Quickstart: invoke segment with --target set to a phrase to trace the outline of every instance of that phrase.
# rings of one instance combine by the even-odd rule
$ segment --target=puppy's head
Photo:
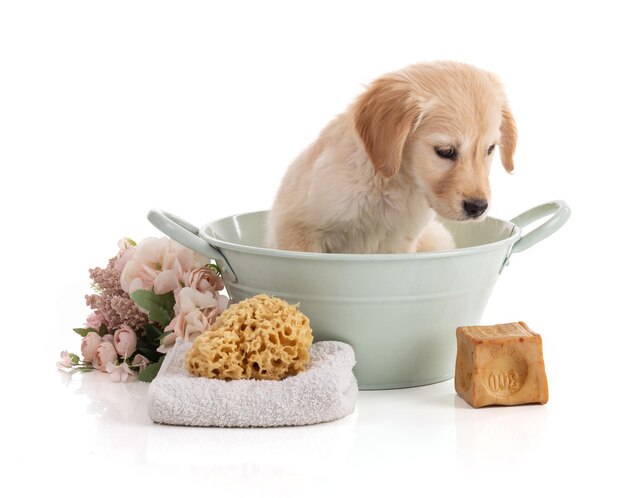
[[[493,75],[469,65],[447,63],[419,64],[376,80],[356,101],[353,110],[355,128],[377,172],[386,177],[393,177],[402,169],[422,190],[432,208],[441,216],[455,220],[477,220],[484,217],[490,201],[490,190],[488,176],[494,149],[498,145],[502,164],[509,173],[514,169],[513,158],[517,137],[516,126],[501,85]]]

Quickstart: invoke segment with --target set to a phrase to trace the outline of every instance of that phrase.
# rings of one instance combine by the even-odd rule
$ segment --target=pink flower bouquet
[[[89,271],[95,293],[86,296],[87,305],[94,311],[87,318],[84,328],[73,329],[82,337],[81,346],[82,359],[76,354],[63,351],[57,365],[61,369],[73,372],[97,369],[110,374],[112,381],[126,381],[131,375],[148,382],[156,376],[165,354],[178,337],[191,341],[208,328],[228,305],[228,298],[219,293],[224,287],[219,268],[204,257],[168,238],[146,238],[138,244],[130,239],[120,239],[118,253],[105,268],[96,268]]]

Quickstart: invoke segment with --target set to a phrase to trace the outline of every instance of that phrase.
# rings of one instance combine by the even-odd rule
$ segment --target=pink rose
[[[189,287],[184,287],[179,293],[177,301],[176,299],[176,304],[181,312],[185,314],[195,310],[199,310],[204,311],[217,306],[217,301],[211,292],[204,293]]]
[[[88,328],[92,328],[98,331],[103,323],[103,320],[101,316],[96,313],[91,313],[87,318],[85,323],[84,325]]]
[[[209,320],[210,311],[206,312],[199,310],[194,310],[184,315],[185,328],[183,334],[184,340],[192,342],[201,334],[210,328],[211,323]]]
[[[110,362],[114,364],[118,360],[118,355],[112,342],[110,342],[103,340],[98,346],[93,356],[93,366],[98,369],[102,371],[106,371],[106,365]]]
[[[73,365],[72,359],[67,351],[62,351],[60,354],[60,359],[57,363],[57,368],[62,369],[67,369],[72,367]]]
[[[120,357],[127,358],[135,352],[137,344],[137,337],[135,331],[129,326],[123,323],[115,332],[113,336],[113,343],[116,350]]]
[[[125,265],[121,275],[120,282],[124,291],[130,294],[138,289],[152,289],[155,277],[163,270],[163,261],[169,246],[166,238],[159,239],[151,237],[142,241],[136,246],[132,257]]]
[[[165,354],[166,353],[172,348],[176,341],[177,335],[175,332],[171,332],[171,333],[165,336],[162,340],[162,344],[158,347],[156,351],[160,352]]]
[[[186,286],[191,287],[200,292],[217,292],[224,289],[224,283],[222,278],[211,268],[204,268],[196,268],[187,274],[185,280]]]
[[[139,373],[143,372],[143,371],[147,366],[150,362],[147,358],[140,354],[136,354],[132,362],[132,366],[138,366],[139,368]]]
[[[211,292],[203,293],[191,287],[185,287],[181,289],[176,297],[176,303],[174,310],[176,314],[175,317],[165,329],[165,331],[174,331],[176,335],[183,338],[188,341],[193,341],[196,337],[209,328],[210,324],[208,317],[214,309],[218,306],[218,302],[213,296]]]
[[[135,249],[136,243],[132,239],[124,238],[117,242],[120,249],[115,259],[114,269],[121,272],[124,268],[128,261],[132,259]]]
[[[153,283],[154,291],[157,294],[165,294],[171,291],[176,291],[179,287],[179,278],[177,272],[174,270],[165,270],[156,276]]]
[[[112,381],[117,382],[124,382],[128,379],[129,375],[134,375],[128,364],[124,362],[119,365],[115,365],[113,362],[108,362],[105,367],[105,371],[109,373]]]
[[[85,362],[93,362],[96,350],[102,341],[102,338],[95,332],[88,332],[81,342],[81,353]]]
[[[207,320],[210,326],[216,321],[218,316],[227,308],[229,302],[229,298],[225,296],[221,295],[217,295],[217,304],[215,308],[211,310],[207,316]]]
[[[165,293],[178,288],[178,281],[183,279],[184,274],[195,268],[205,266],[210,260],[166,237],[160,238],[151,237],[143,240],[136,246],[132,258],[125,264],[120,280],[122,289],[129,294],[139,289],[150,289],[154,287],[156,293]],[[172,272],[162,277],[168,270]]]

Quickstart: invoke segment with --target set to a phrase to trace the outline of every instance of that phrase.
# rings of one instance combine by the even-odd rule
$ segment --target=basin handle
[[[204,256],[216,261],[220,260],[219,265],[223,275],[229,282],[237,283],[237,277],[228,261],[219,249],[213,246],[199,236],[199,229],[194,225],[170,213],[157,209],[151,209],[148,214],[147,218],[155,227],[169,237],[190,249],[199,253]]]
[[[522,228],[530,224],[547,216],[551,217],[541,225],[521,237],[513,246],[509,252],[502,265],[500,272],[509,264],[511,256],[514,253],[523,251],[534,245],[549,236],[563,226],[570,216],[571,211],[567,203],[561,200],[556,200],[532,208],[525,212],[511,219],[510,222]]]
[[[562,200],[556,200],[534,207],[510,220],[510,222],[523,228],[532,223],[545,217],[550,216],[550,218],[541,225],[521,237],[514,245],[512,249],[512,253],[524,251],[552,234],[563,226],[570,216],[571,211],[568,205]]]

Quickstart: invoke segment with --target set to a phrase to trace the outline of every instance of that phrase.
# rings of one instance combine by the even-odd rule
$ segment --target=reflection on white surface
[[[299,455],[298,459],[281,459],[274,462],[280,462],[280,467],[297,471],[305,466],[322,464],[332,466],[345,459],[351,452],[354,442],[354,428],[359,414],[355,413],[339,421],[303,427],[263,428],[212,428],[178,427],[153,424],[148,431],[146,455],[150,463],[169,464],[172,454],[184,454],[198,466],[221,467],[246,463],[257,465],[261,462],[272,461],[271,455]]]
[[[98,372],[71,375],[59,373],[60,382],[67,387],[73,399],[70,404],[82,406],[86,418],[94,420],[93,444],[97,446],[99,452],[113,456],[123,455],[123,460],[168,467],[183,461],[191,468],[202,469],[203,473],[218,472],[221,476],[226,471],[235,475],[243,472],[268,474],[286,472],[295,476],[304,467],[323,465],[331,468],[347,458],[353,449],[355,424],[358,418],[358,411],[338,421],[310,426],[259,429],[251,428],[210,428],[171,426],[154,424],[147,415],[148,384],[134,380],[126,383],[111,382],[106,374]],[[300,455],[296,458],[276,459],[271,455],[290,455]]]
[[[35,372],[22,383],[6,383],[4,395],[20,409],[5,410],[3,453],[9,456],[8,468],[16,461],[23,462],[8,478],[23,486],[44,482],[58,490],[70,482],[75,489],[88,489],[90,496],[110,496],[116,482],[124,482],[129,492],[145,493],[145,482],[163,494],[197,493],[200,488],[229,496],[293,494],[295,488],[300,496],[351,496],[357,493],[402,494],[428,480],[440,493],[467,491],[467,482],[488,482],[489,489],[502,489],[514,481],[521,491],[535,489],[539,481],[571,482],[572,469],[592,468],[606,441],[624,438],[621,412],[615,409],[599,413],[594,405],[575,402],[578,392],[569,376],[550,376],[551,399],[547,405],[473,408],[455,394],[452,380],[420,388],[359,392],[356,412],[340,421],[312,426],[265,429],[234,429],[179,427],[154,424],[147,415],[148,385],[142,382],[114,383],[103,372],[67,375],[49,368],[44,372]],[[94,476],[108,475],[109,485],[94,489]],[[604,460],[603,471],[617,471],[619,460]],[[32,480],[32,469],[37,468],[38,480]],[[12,427],[23,428],[14,435]]]
[[[73,393],[85,397],[88,401],[86,411],[88,415],[96,416],[105,424],[117,423],[122,424],[144,424],[149,420],[146,412],[148,384],[135,380],[131,380],[127,382],[112,382],[107,374],[99,372],[90,372],[86,374],[75,374],[77,383]]]
[[[488,467],[493,468],[506,468],[517,467],[527,458],[541,449],[549,409],[548,405],[529,405],[510,407],[497,406],[474,409],[457,395],[454,406],[456,441],[456,457],[458,462],[471,469]]]

